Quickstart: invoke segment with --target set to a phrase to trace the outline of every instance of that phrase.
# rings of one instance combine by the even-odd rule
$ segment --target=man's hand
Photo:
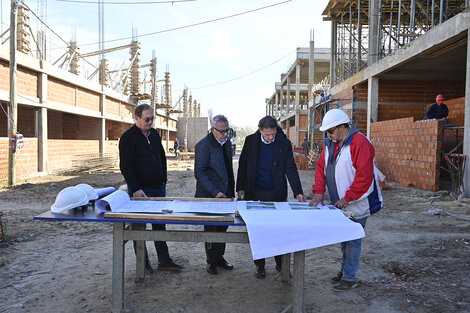
[[[310,201],[309,206],[317,206],[319,203],[323,205],[323,201],[324,195],[322,194],[314,194],[313,199]]]
[[[218,192],[216,196],[214,197],[217,198],[227,198],[225,194],[221,192]]]
[[[137,190],[137,191],[133,193],[133,197],[147,197],[147,196],[142,189],[141,189]]]
[[[335,207],[343,209],[347,207],[348,203],[349,202],[344,199],[346,198],[343,198],[339,200],[334,204]]]
[[[241,190],[237,192],[237,196],[239,200],[244,200],[245,196],[245,194],[244,190]]]
[[[300,202],[306,202],[306,199],[304,195],[302,194],[298,194],[297,196],[296,194],[296,199]]]

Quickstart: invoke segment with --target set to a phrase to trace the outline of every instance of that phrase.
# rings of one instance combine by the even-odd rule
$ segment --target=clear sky
[[[310,30],[315,30],[315,47],[330,47],[330,22],[323,22],[321,14],[328,2],[327,0],[260,0],[256,1],[244,0],[203,0],[169,3],[137,4],[138,1],[147,2],[153,0],[104,0],[105,49],[130,43],[134,27],[137,31],[141,47],[141,64],[148,63],[152,57],[152,50],[155,50],[158,64],[159,79],[163,79],[167,65],[170,71],[173,90],[173,102],[178,99],[186,85],[195,99],[201,102],[201,114],[206,115],[209,108],[215,114],[225,114],[231,123],[237,126],[256,126],[259,119],[265,115],[265,99],[274,92],[274,84],[295,60],[295,48],[308,46]],[[98,50],[98,3],[93,0],[72,0],[78,2],[69,2],[57,0],[47,0],[47,25],[68,42],[75,31],[81,53]],[[129,61],[128,49],[107,54],[111,70]],[[145,36],[147,34],[229,16],[267,6],[267,8],[221,20],[187,28]],[[66,45],[55,37],[49,51],[53,55],[60,55]],[[2,0],[2,24],[9,24],[10,0]],[[25,0],[26,4],[39,16],[37,1]],[[34,28],[37,23],[35,17],[30,13],[30,23]],[[127,4],[111,4],[123,1]],[[109,41],[121,38],[128,38],[123,40]],[[95,59],[89,61],[96,64]]]

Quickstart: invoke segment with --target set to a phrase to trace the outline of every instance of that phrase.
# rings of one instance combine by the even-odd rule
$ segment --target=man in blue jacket
[[[152,126],[155,117],[153,108],[147,104],[142,104],[135,107],[135,124],[122,134],[119,143],[120,169],[126,181],[129,196],[134,197],[166,197],[167,168],[165,151],[161,143],[161,139],[158,133]],[[174,263],[170,257],[167,244],[163,241],[154,241],[157,252],[159,270],[180,270],[182,267]],[[149,261],[147,251],[145,251],[145,266],[148,271],[152,273],[153,271]],[[165,224],[152,224],[152,230],[165,230]]]
[[[223,115],[216,115],[211,122],[211,128],[209,134],[198,142],[195,147],[195,161],[194,174],[197,181],[195,197],[212,198],[234,198],[234,180],[232,160],[232,148],[231,143],[228,137],[229,124],[227,118]],[[227,270],[233,270],[233,265],[224,260],[225,243],[206,242],[205,246],[207,261],[206,269],[209,274],[218,274],[217,267],[221,267]],[[223,232],[227,230],[228,226],[209,226],[205,225],[203,230],[213,232]]]
[[[265,116],[259,121],[258,130],[254,134],[247,136],[240,156],[236,188],[239,199],[249,200],[272,201],[280,202],[287,201],[287,179],[288,179],[294,195],[297,200],[302,202],[306,201],[302,188],[296,165],[293,156],[292,146],[290,141],[277,124],[277,120],[271,116]],[[259,259],[254,261],[256,268],[256,277],[261,278],[265,277],[265,259]],[[281,256],[275,256],[276,270],[281,271]]]

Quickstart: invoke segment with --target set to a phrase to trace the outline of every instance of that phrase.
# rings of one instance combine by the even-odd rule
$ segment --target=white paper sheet
[[[100,198],[108,195],[112,193],[117,190],[113,187],[105,187],[103,188],[95,188],[96,193],[97,193]]]
[[[97,209],[103,212],[109,212],[109,211],[122,213],[126,212],[141,213],[162,213],[162,210],[170,206],[171,202],[167,201],[147,201],[143,200],[135,201],[131,201],[127,193],[121,190],[119,190],[114,192],[100,200],[96,201],[95,205]],[[109,205],[110,211],[108,208]]]
[[[215,202],[203,201],[173,201],[169,208],[175,212],[198,213],[224,214],[234,213],[237,209],[237,202],[219,202],[213,201]]]
[[[258,259],[295,252],[361,238],[366,236],[361,225],[350,220],[339,210],[247,210],[239,211],[247,227],[253,259]]]

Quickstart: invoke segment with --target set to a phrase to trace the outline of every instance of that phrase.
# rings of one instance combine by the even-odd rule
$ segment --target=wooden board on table
[[[173,201],[178,200],[176,201],[181,201],[206,202],[204,201],[211,202],[230,202],[233,200],[230,198],[204,198],[184,197],[134,197],[130,198],[133,200],[137,200],[158,201]]]
[[[234,216],[223,216],[201,215],[183,215],[161,214],[154,214],[132,213],[124,213],[110,212],[106,212],[104,215],[105,218],[124,219],[128,220],[153,221],[170,221],[193,222],[234,222]]]

